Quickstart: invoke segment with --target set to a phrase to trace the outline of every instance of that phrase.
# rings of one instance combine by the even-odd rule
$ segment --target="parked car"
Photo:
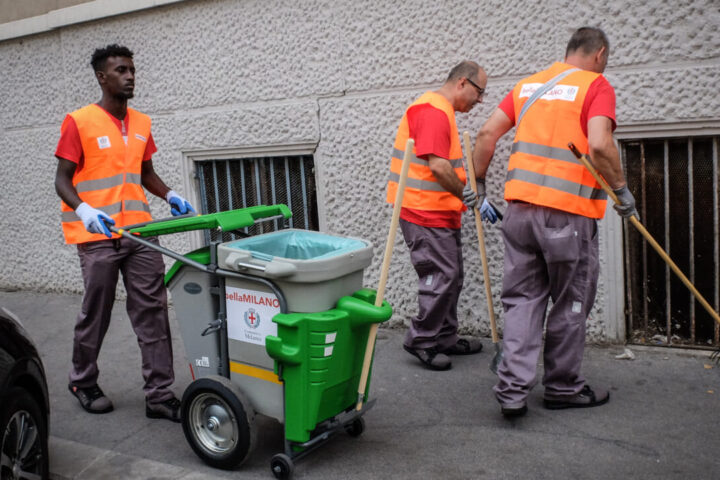
[[[22,479],[48,479],[48,429],[49,405],[47,384],[44,368],[36,347],[16,316],[6,309],[0,308],[0,478],[17,480]]]

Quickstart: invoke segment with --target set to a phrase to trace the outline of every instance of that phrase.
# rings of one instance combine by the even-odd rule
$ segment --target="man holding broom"
[[[395,140],[387,196],[388,203],[394,204],[406,142],[410,137],[415,141],[399,222],[414,267],[419,277],[418,315],[413,318],[404,342],[404,349],[416,357],[427,367],[434,370],[446,370],[452,367],[449,354],[473,354],[481,351],[482,345],[479,339],[458,337],[457,303],[463,282],[463,265],[460,234],[461,212],[476,205],[477,197],[467,184],[462,161],[463,154],[455,120],[455,111],[468,112],[484,98],[487,75],[475,62],[464,61],[453,68],[443,86],[436,91],[426,92],[408,107],[400,123]],[[496,218],[494,210],[486,201],[480,209],[483,218],[494,222]]]
[[[602,29],[585,27],[577,30],[568,43],[565,60],[519,82],[491,116],[478,134],[473,156],[480,199],[485,195],[485,176],[498,139],[513,127],[517,126],[505,183],[505,199],[508,203],[502,230],[505,247],[502,299],[505,311],[503,359],[498,369],[498,382],[494,390],[504,416],[525,415],[527,396],[536,382],[536,367],[543,340],[543,326],[546,322],[544,357],[544,406],[549,409],[592,407],[606,403],[610,396],[608,390],[587,385],[580,371],[585,343],[585,323],[594,302],[599,272],[597,222],[606,212],[606,196],[591,174],[566,146],[572,141],[583,153],[590,153],[596,167],[620,198],[615,208],[623,217],[637,215],[634,198],[627,187],[612,134],[615,127],[615,96],[613,88],[602,75],[608,61],[609,43]],[[549,298],[553,303],[545,320]]]

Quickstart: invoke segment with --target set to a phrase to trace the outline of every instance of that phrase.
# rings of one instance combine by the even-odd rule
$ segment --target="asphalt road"
[[[502,417],[491,390],[495,379],[488,367],[494,351],[488,339],[480,355],[454,358],[454,369],[444,372],[428,371],[401,349],[402,332],[381,329],[377,346],[371,394],[378,402],[366,416],[366,432],[356,439],[342,433],[296,464],[295,479],[558,479],[720,479],[720,367],[708,359],[709,353],[657,348],[633,348],[635,361],[614,359],[623,350],[622,346],[586,348],[584,371],[590,384],[604,385],[612,390],[609,404],[593,409],[549,411],[542,407],[542,385],[538,385],[531,394],[527,416],[510,422]],[[259,423],[259,443],[252,457],[235,471],[221,471],[205,466],[186,443],[180,424],[145,418],[139,350],[121,301],[117,303],[100,359],[100,385],[115,404],[114,412],[103,415],[86,414],[67,390],[67,373],[70,361],[73,325],[81,297],[29,292],[0,292],[0,304],[18,314],[38,345],[46,367],[51,398],[51,469],[54,478],[81,479],[150,479],[271,478],[269,459],[283,449],[283,429],[277,421],[264,417]],[[176,375],[175,391],[179,397],[191,380],[180,337],[174,339]],[[171,312],[174,332],[178,332]]]

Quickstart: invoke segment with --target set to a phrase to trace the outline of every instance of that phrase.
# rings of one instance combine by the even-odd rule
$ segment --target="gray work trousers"
[[[169,387],[174,380],[172,345],[167,312],[167,295],[163,281],[164,265],[161,254],[156,251],[125,238],[106,240],[81,244],[77,246],[85,288],[81,311],[77,318],[75,329],[71,371],[69,377],[71,383],[84,389],[97,383],[99,373],[97,361],[104,337],[109,326],[119,273],[121,272],[127,293],[126,309],[141,350],[142,362],[142,374],[145,381],[144,390],[147,399],[152,403],[162,402],[174,397]],[[157,238],[149,237],[150,242],[157,243]]]
[[[545,397],[555,398],[571,396],[583,389],[585,381],[580,372],[584,349],[586,321],[595,299],[599,271],[598,252],[597,220],[557,210],[519,202],[510,202],[505,214],[502,227],[505,250],[502,298],[505,314],[503,349],[504,358],[498,369],[498,382],[494,389],[498,400],[502,405],[518,407],[524,404],[529,392],[536,383],[537,362],[542,345],[543,327],[545,323],[545,344],[543,354]],[[548,299],[552,299],[552,305],[548,313]]]
[[[460,229],[425,227],[400,219],[400,226],[406,243],[410,252],[411,261],[418,275],[418,300],[419,308],[418,315],[411,320],[411,324],[404,341],[405,345],[411,348],[430,348],[435,347],[439,350],[445,350],[455,345],[458,339],[457,332],[458,323],[457,312],[457,303],[464,279]]]

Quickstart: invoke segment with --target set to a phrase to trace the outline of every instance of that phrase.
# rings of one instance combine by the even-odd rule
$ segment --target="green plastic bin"
[[[385,301],[381,307],[374,307],[376,291],[364,288],[351,296],[341,297],[336,308],[324,312],[279,314],[272,319],[278,326],[277,336],[266,336],[266,350],[275,361],[275,372],[281,376],[285,386],[285,434],[288,441],[299,443],[307,442],[318,424],[356,405],[357,393],[370,326],[388,320],[392,314],[392,307]]]
[[[351,435],[359,435],[363,429],[362,416],[373,403],[355,411],[366,346],[371,326],[389,320],[393,311],[387,302],[375,308],[376,291],[362,288],[363,272],[372,260],[372,245],[364,240],[304,230],[288,229],[224,243],[216,243],[182,255],[146,241],[141,237],[205,229],[228,232],[260,222],[291,217],[291,211],[283,204],[157,221],[124,227],[122,234],[178,260],[166,274],[193,381],[183,394],[183,430],[192,449],[209,465],[228,469],[243,462],[251,453],[256,433],[255,414],[275,418],[285,425],[285,450],[271,459],[271,468],[276,478],[289,478],[295,461],[326,441],[333,432],[345,430]],[[364,393],[368,396],[369,382]]]

